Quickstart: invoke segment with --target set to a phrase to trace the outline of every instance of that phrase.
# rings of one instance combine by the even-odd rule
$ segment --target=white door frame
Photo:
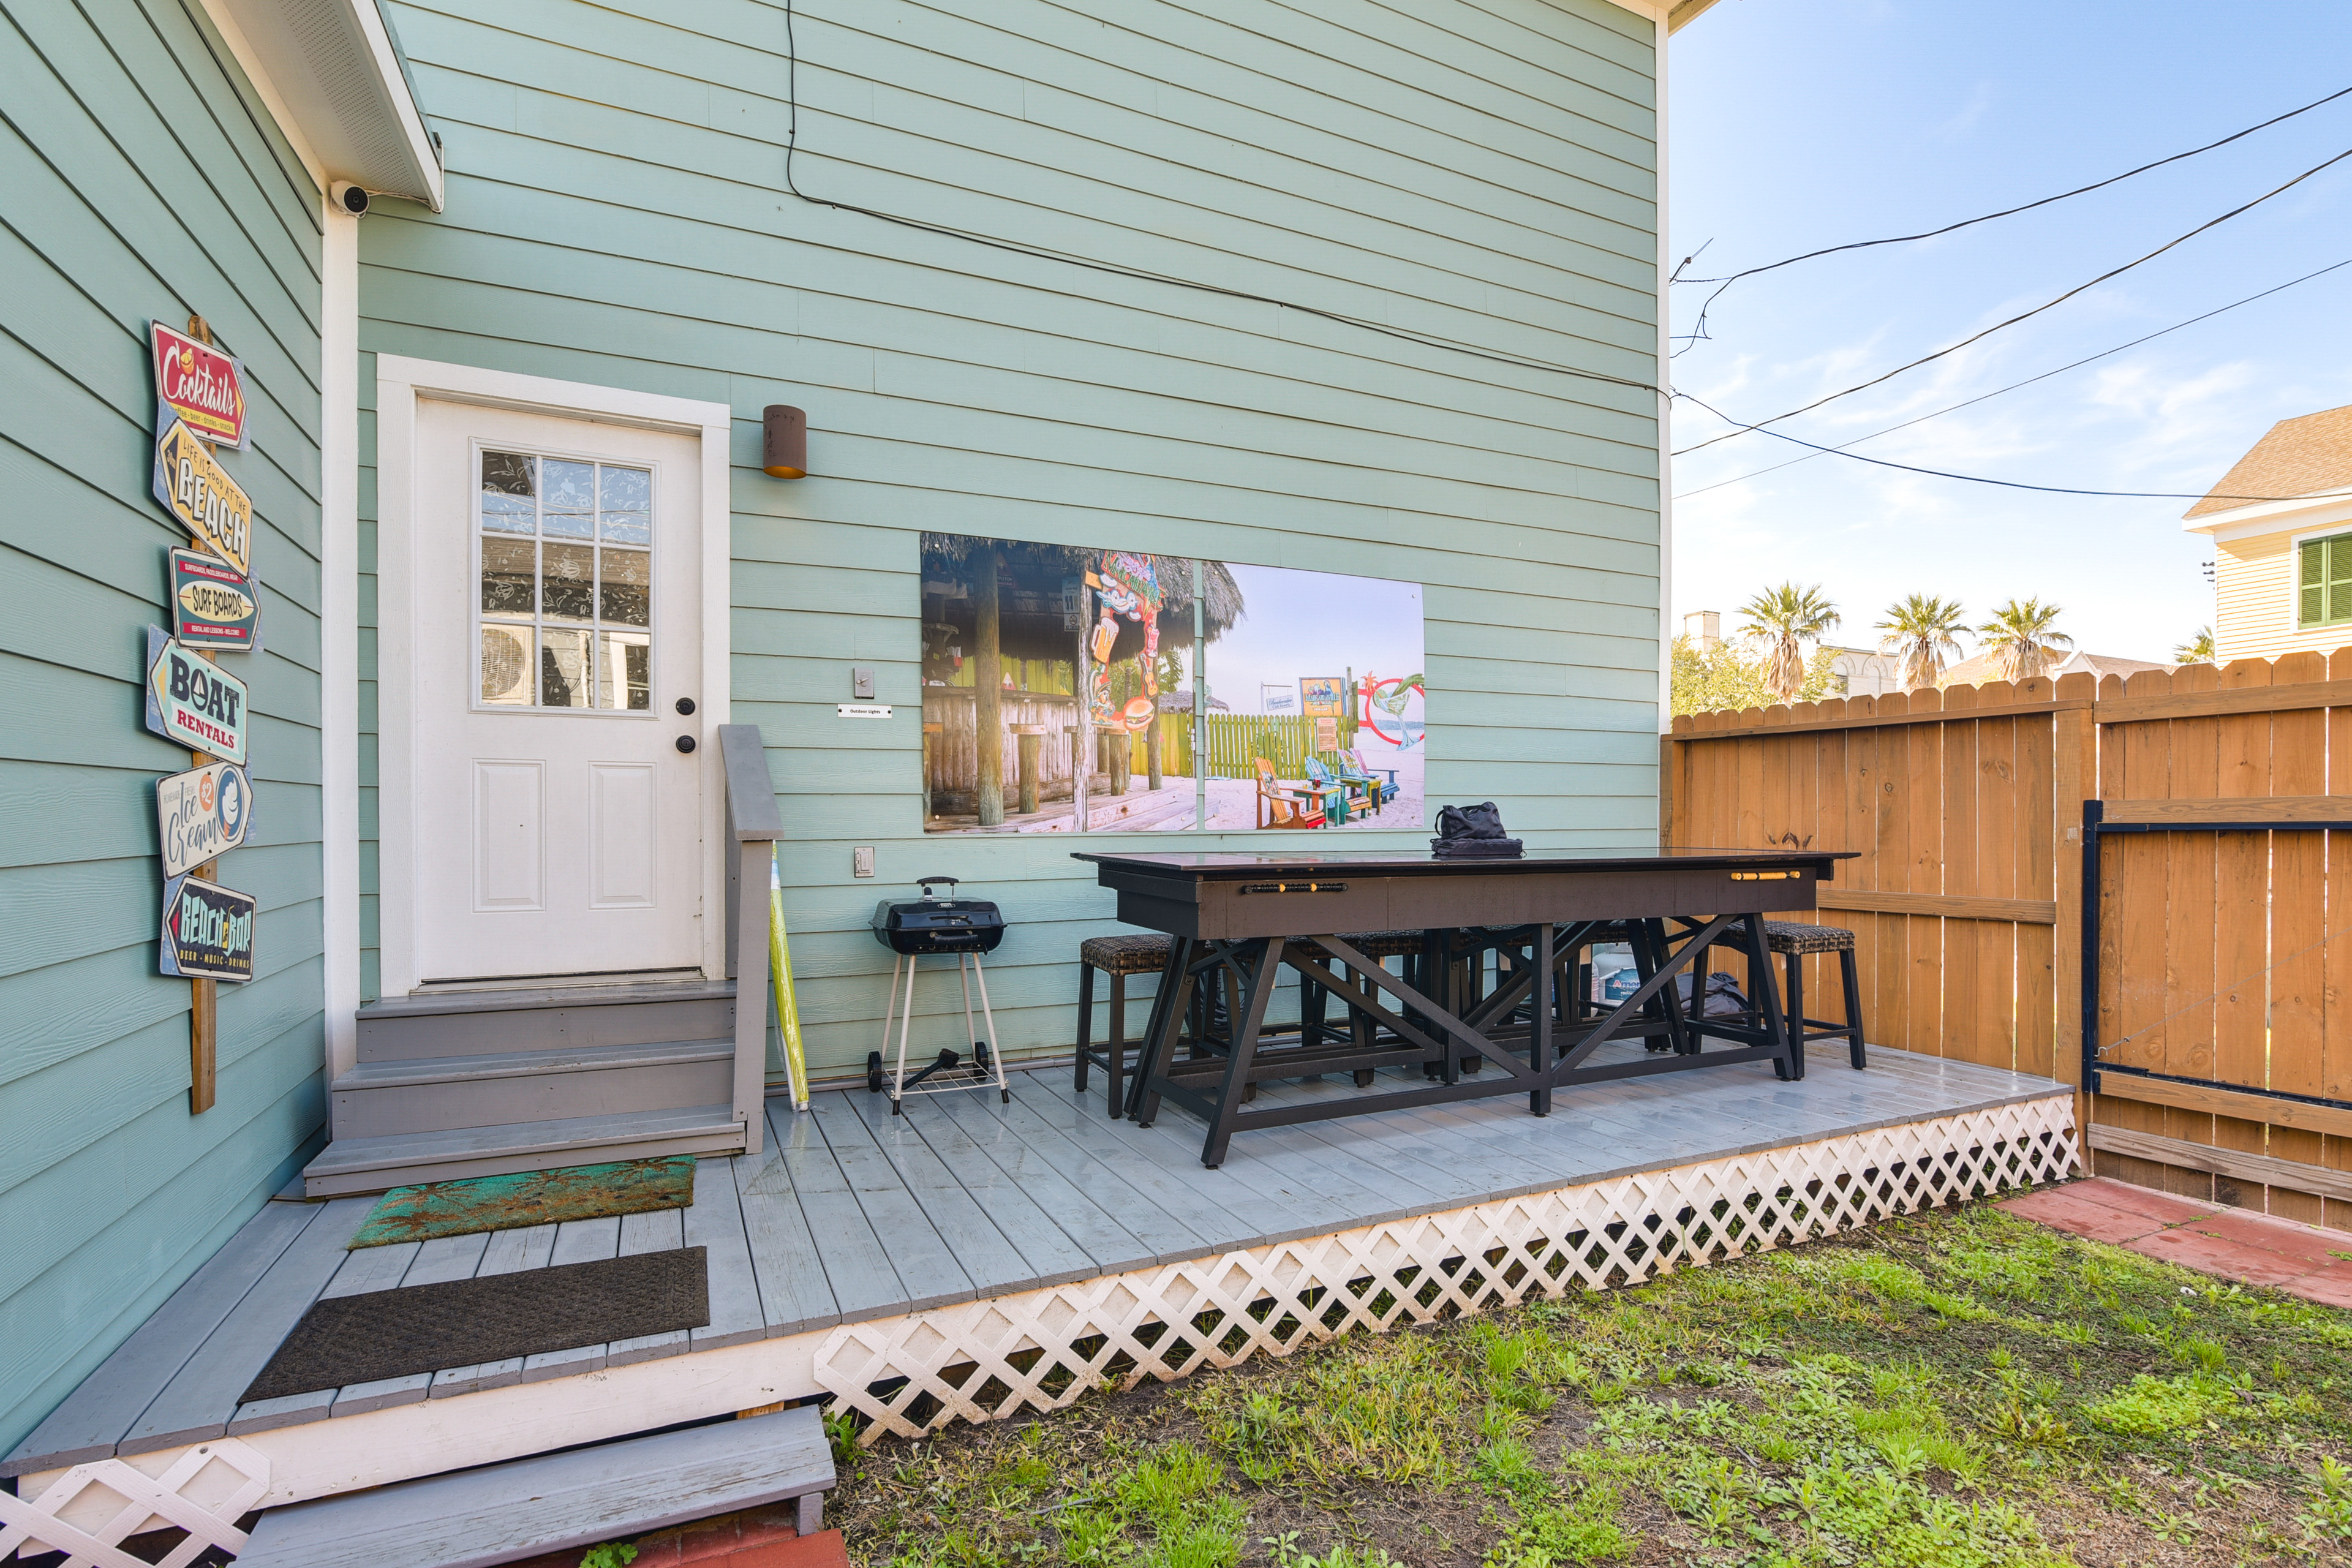
[[[379,994],[404,996],[417,985],[415,934],[419,756],[415,755],[417,488],[416,404],[430,399],[687,435],[699,441],[702,644],[697,712],[686,726],[698,731],[701,793],[701,965],[707,978],[722,981],[727,973],[724,847],[725,781],[716,731],[729,721],[731,408],[725,405],[386,354],[377,355],[377,667],[379,768]]]

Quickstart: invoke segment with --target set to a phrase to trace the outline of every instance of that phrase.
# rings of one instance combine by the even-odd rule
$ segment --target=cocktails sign
[[[158,968],[163,975],[240,983],[253,979],[256,898],[188,876],[172,878],[165,885]]]
[[[241,386],[241,363],[235,358],[158,321],[151,321],[152,363],[158,398],[203,439],[241,449],[247,446],[246,411]]]
[[[249,777],[242,767],[222,762],[157,780],[157,806],[161,851],[166,878],[183,875],[244,844],[251,829],[254,798]]]
[[[160,503],[199,542],[243,574],[250,574],[252,506],[247,495],[215,460],[194,431],[165,404],[159,404],[152,491]]]
[[[166,739],[239,765],[247,762],[247,690],[245,683],[176,643],[160,627],[148,627],[146,728]]]
[[[248,652],[258,647],[258,605],[252,583],[221,560],[201,552],[173,547],[170,552],[173,635],[182,645],[211,651]]]

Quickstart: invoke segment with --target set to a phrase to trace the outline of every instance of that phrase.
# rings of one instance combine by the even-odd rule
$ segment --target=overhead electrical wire
[[[1704,338],[1707,310],[1730,285],[1744,279],[1832,254],[1932,238],[2091,193],[2154,170],[2214,150],[2352,94],[2351,86],[2209,143],[2162,158],[2076,189],[1918,233],[1829,247],[1717,278],[1684,279],[1678,267],[1673,283],[1720,285],[1704,304],[1691,338]],[[1696,258],[1696,252],[1680,265],[1686,268]]]
[[[871,208],[856,204],[808,195],[798,187],[793,167],[797,150],[798,96],[797,91],[797,47],[794,23],[794,0],[784,0],[783,7],[787,38],[787,139],[784,163],[785,187],[789,194],[803,203],[852,213],[885,222],[1013,254],[1056,261],[1066,265],[1114,276],[1160,283],[1221,297],[1275,306],[1417,345],[1438,348],[1496,363],[1563,375],[1643,391],[1666,397],[1686,399],[1739,428],[1728,433],[1732,436],[1763,428],[1763,424],[1773,423],[1848,394],[1841,393],[1759,425],[1744,425],[1688,393],[1672,392],[1650,383],[1487,350],[1475,345],[1408,329],[1403,329],[1295,301],[1137,268],[1069,254],[1043,247],[1006,239]],[[2118,492],[2027,485],[1895,464],[1800,440],[1777,431],[1763,430],[1777,438],[1812,448],[1815,452],[1832,454],[1879,466],[1902,468],[1919,473],[1972,482],[2061,493],[2100,496],[2127,496],[2152,499],[2201,499],[2205,497],[2179,497],[2155,492]],[[2272,192],[2181,237],[2183,240],[2229,219],[2319,171],[2315,168]],[[2140,263],[2133,262],[2060,297],[2061,300]],[[2214,498],[2245,500],[2263,500],[2297,499],[2283,497],[2250,497],[2242,498]],[[1928,361],[1922,359],[1876,379],[1882,380]],[[1964,342],[1928,358],[1932,359],[1966,345]],[[2351,148],[2329,163],[2352,156]],[[2161,249],[2139,259],[2149,259]],[[2025,319],[2022,315],[2003,325]]]
[[[1753,429],[1782,441],[1810,448],[1815,454],[1838,456],[1854,461],[1917,474],[1996,487],[2047,493],[2121,499],[2217,500],[2242,503],[2331,499],[2352,495],[2352,490],[2319,492],[2303,496],[2246,496],[2200,492],[2141,492],[2040,485],[1960,473],[1895,462],[1808,441],[1756,425],[1745,425],[1692,394],[1677,392],[1675,396],[1692,403],[1728,423],[1740,426],[1739,434]]]
[[[2280,195],[2352,155],[2350,147],[2269,191],[2181,235],[2153,250],[2105,272],[2048,300],[1935,352],[1895,367],[1868,380],[1773,416],[1677,450],[1674,455],[1682,456],[1812,410],[1881,384],[1907,372],[1947,356],[2009,327],[2019,324],[2156,258]]]
[[[1840,455],[1861,443],[1899,431],[2086,365],[2352,265],[2352,258],[2346,259],[2098,353],[1858,437],[1824,451],[1813,451],[1750,472],[1677,494],[1675,499],[1679,501],[1811,460],[1822,455]]]

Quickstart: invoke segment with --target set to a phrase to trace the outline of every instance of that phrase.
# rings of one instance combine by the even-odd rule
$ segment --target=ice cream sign
[[[151,339],[157,398],[202,439],[241,449],[247,446],[246,412],[241,388],[241,365],[237,360],[159,321],[151,321]]]
[[[184,875],[245,843],[252,826],[254,796],[249,778],[244,768],[221,762],[157,780],[157,803],[160,845],[166,878]]]
[[[244,682],[177,643],[158,626],[148,627],[146,727],[163,738],[232,763],[243,764],[247,761],[247,689]]]

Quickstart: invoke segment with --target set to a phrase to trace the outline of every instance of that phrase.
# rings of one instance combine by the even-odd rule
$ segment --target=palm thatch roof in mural
[[[1089,563],[1100,559],[1099,550],[927,532],[921,536],[922,618],[927,625],[950,626],[968,638],[976,635],[973,570],[979,552],[991,546],[999,553],[1000,650],[1004,658],[1040,660],[1073,660],[1083,632],[1066,624],[1064,584],[1082,578]],[[1187,646],[1192,630],[1192,557],[1147,555],[1162,594],[1159,620],[1161,648]],[[1213,639],[1243,619],[1246,610],[1239,585],[1221,562],[1202,563],[1205,635]],[[1145,641],[1139,624],[1121,619],[1119,636],[1109,656],[1114,662],[1139,655]]]

